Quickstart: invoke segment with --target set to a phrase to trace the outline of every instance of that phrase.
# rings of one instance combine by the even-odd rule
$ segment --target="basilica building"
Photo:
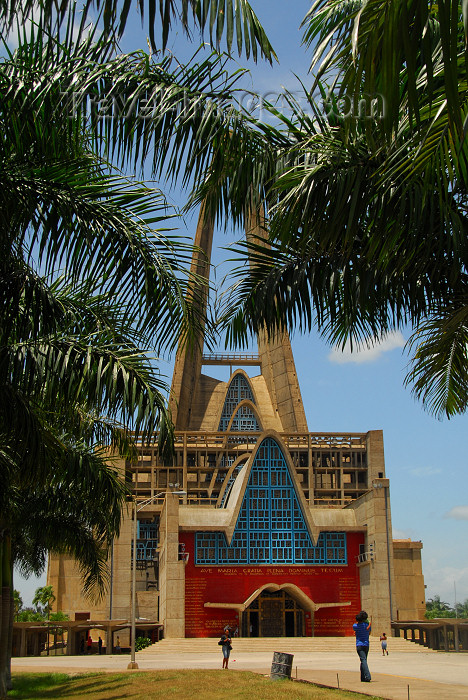
[[[175,429],[175,455],[170,464],[162,462],[156,447],[141,446],[136,460],[114,462],[132,487],[134,505],[130,504],[109,560],[110,588],[100,602],[93,603],[82,596],[80,573],[71,558],[50,556],[48,578],[56,595],[55,607],[69,614],[71,620],[101,621],[107,635],[119,632],[123,645],[128,638],[132,591],[132,561],[136,557],[136,632],[167,637],[217,637],[227,624],[241,637],[351,635],[356,612],[365,608],[372,617],[374,630],[390,630],[391,621],[423,619],[425,608],[420,542],[393,540],[389,480],[386,476],[382,431],[320,433],[320,426],[308,428],[288,334],[274,337],[258,336],[257,352],[249,354],[205,354],[202,342],[196,349],[181,347],[176,358],[172,383],[171,404]],[[200,215],[192,271],[208,279],[214,227]],[[224,367],[225,380],[209,376],[214,366]]]

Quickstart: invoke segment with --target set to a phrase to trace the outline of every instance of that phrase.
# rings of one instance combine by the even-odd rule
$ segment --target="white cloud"
[[[388,334],[383,340],[375,340],[371,345],[356,345],[352,352],[349,343],[346,344],[343,350],[335,346],[327,357],[332,362],[343,364],[352,362],[357,363],[366,363],[375,361],[385,352],[404,347],[406,342],[400,330]]]
[[[413,476],[422,477],[426,477],[442,473],[442,469],[428,466],[429,467],[420,467],[414,468],[409,470],[409,473]]]
[[[434,566],[435,562],[431,562],[428,566],[423,563],[423,570],[426,587],[426,600],[435,596],[433,595],[440,595],[441,599],[451,605],[454,604],[456,592],[457,602],[462,602],[468,598],[468,567],[461,568],[451,567],[444,567],[438,568]]]
[[[34,6],[29,14],[26,18],[19,18],[16,24],[7,37],[6,42],[11,51],[15,51],[18,47],[20,42],[20,37],[29,40],[34,26],[34,30],[36,34],[38,30],[37,26],[40,16],[40,6],[39,3]],[[93,14],[88,12],[89,24],[82,33],[82,40],[91,32],[95,29],[91,19]],[[76,41],[80,34],[80,24],[78,16],[73,25],[73,40]],[[97,40],[99,33],[97,30],[95,36]]]
[[[410,539],[411,535],[410,537],[409,531],[404,531],[394,527],[393,526],[392,531],[393,539]]]
[[[455,506],[450,509],[444,516],[446,518],[450,518],[458,520],[468,520],[468,505],[461,505],[459,506]]]

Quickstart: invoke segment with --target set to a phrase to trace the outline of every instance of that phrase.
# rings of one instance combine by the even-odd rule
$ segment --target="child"
[[[385,631],[380,637],[382,651],[382,655],[386,656],[385,655],[385,652],[388,656],[387,643],[387,637]]]

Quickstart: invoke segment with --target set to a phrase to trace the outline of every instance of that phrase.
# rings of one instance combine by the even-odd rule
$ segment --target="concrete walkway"
[[[425,652],[415,645],[414,652],[408,649],[392,651],[389,642],[390,655],[383,657],[376,642],[369,655],[369,665],[373,681],[369,684],[362,684],[359,679],[359,660],[354,650],[294,652],[292,677],[332,687],[355,691],[391,700],[468,700],[468,655],[463,653]],[[117,672],[126,671],[130,657],[126,655],[71,656],[16,658],[12,661],[12,672],[60,672],[77,673],[89,671]],[[164,650],[164,644],[157,644],[137,654],[136,658],[141,671],[172,669],[221,669],[222,657],[216,642],[213,638],[213,650],[206,649],[206,639],[203,646],[197,650],[197,640],[193,640],[193,651]],[[237,670],[246,670],[269,675],[272,659],[272,651],[242,651],[240,643],[236,654],[236,640],[234,640],[229,668]],[[278,639],[277,651],[289,652],[287,639]]]

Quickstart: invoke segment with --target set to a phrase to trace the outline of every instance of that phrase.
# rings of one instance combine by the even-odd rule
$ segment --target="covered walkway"
[[[437,651],[454,652],[459,652],[468,651],[468,619],[440,618],[435,618],[434,620],[420,621],[396,622],[392,623],[392,629],[395,637],[403,636],[403,638]]]
[[[96,635],[104,634],[103,643],[103,653],[110,655],[116,652],[116,641],[115,634],[125,629],[131,629],[131,622],[126,619],[119,620],[88,620],[37,622],[13,622],[13,657],[39,656],[48,652],[55,655],[60,647],[60,653],[69,656],[81,655],[84,651],[87,636],[90,632],[94,643],[92,650],[97,652]],[[159,641],[162,635],[163,625],[156,621],[139,619],[136,623],[137,636],[147,636],[154,641]],[[92,634],[94,630],[96,634]]]

